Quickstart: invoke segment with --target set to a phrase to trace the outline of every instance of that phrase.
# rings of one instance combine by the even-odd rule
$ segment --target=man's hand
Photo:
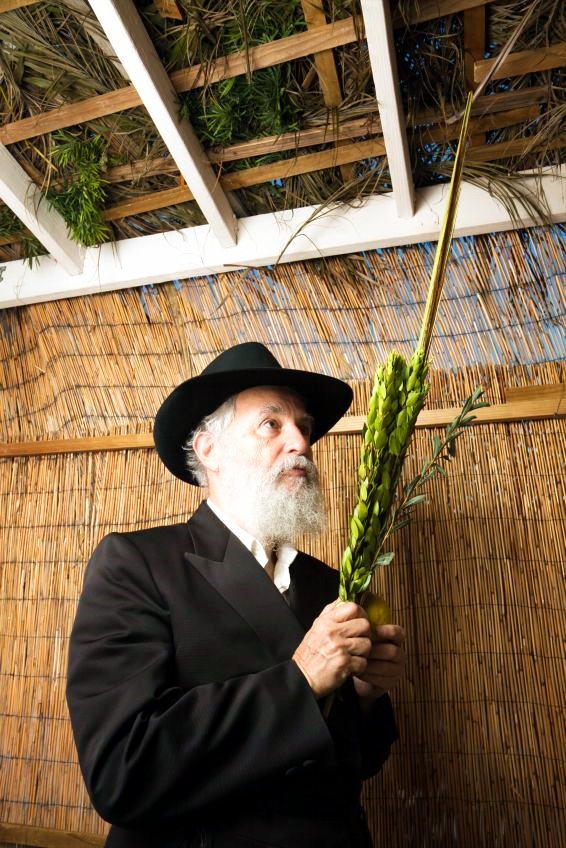
[[[364,683],[368,665],[368,660],[373,650],[371,628],[365,611],[355,603],[338,600],[326,606],[318,616],[293,655],[293,659],[303,673],[317,698],[322,698],[337,689],[348,677],[357,675],[363,685],[373,685]]]
[[[366,668],[354,677],[354,685],[364,707],[369,707],[375,700],[398,684],[404,673],[405,655],[404,647],[405,637],[404,631],[400,626],[391,624],[377,626],[373,631],[373,642],[371,650],[367,658]]]

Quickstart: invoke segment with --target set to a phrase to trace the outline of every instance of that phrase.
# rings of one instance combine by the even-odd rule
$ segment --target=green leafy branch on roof
[[[48,200],[60,213],[68,226],[70,237],[77,242],[86,246],[94,246],[109,240],[111,231],[103,216],[107,192],[107,181],[102,177],[107,167],[107,142],[101,135],[87,133],[77,136],[67,132],[59,131],[53,134],[53,145],[51,151],[52,163],[57,166],[60,178],[55,187],[51,187],[47,193]]]

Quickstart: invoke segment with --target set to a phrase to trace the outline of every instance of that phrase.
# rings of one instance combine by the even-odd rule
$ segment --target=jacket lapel
[[[195,550],[185,552],[185,558],[238,613],[255,632],[263,644],[267,646],[277,662],[288,660],[304,636],[305,630],[283,597],[249,551],[225,526],[206,505],[202,504],[189,522],[189,530]]]
[[[323,607],[338,598],[338,585],[339,579],[338,572],[327,568],[304,553],[299,552],[290,569],[291,581],[288,596],[290,606],[306,631],[311,627],[314,620],[320,613]]]

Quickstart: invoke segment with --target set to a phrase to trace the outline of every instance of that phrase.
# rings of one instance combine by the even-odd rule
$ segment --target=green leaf
[[[397,531],[407,526],[411,523],[411,517],[406,517],[393,524],[391,530],[392,533]]]
[[[402,447],[400,443],[396,432],[392,432],[389,438],[389,452],[395,456],[399,455],[401,451],[401,447]]]
[[[426,500],[426,495],[422,494],[421,495],[417,495],[404,502],[403,507],[404,508],[412,507]]]
[[[374,561],[374,566],[375,568],[388,565],[391,563],[394,558],[394,552],[390,552],[379,555]]]
[[[360,502],[356,505],[355,512],[360,521],[364,522],[366,518],[368,513],[368,509],[366,503]]]

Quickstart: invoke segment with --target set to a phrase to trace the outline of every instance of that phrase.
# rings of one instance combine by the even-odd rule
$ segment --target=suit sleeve
[[[127,536],[112,534],[101,542],[90,561],[70,640],[67,698],[81,769],[93,804],[103,819],[123,827],[138,827],[147,822],[174,822],[309,760],[332,764],[335,755],[330,734],[305,678],[292,660],[221,682],[197,685],[186,692],[174,684],[174,644],[167,605],[158,589],[142,554]]]
[[[378,773],[384,765],[390,754],[392,745],[398,740],[399,736],[392,705],[389,697],[386,693],[374,703],[368,715],[361,724],[362,776],[365,779]]]

